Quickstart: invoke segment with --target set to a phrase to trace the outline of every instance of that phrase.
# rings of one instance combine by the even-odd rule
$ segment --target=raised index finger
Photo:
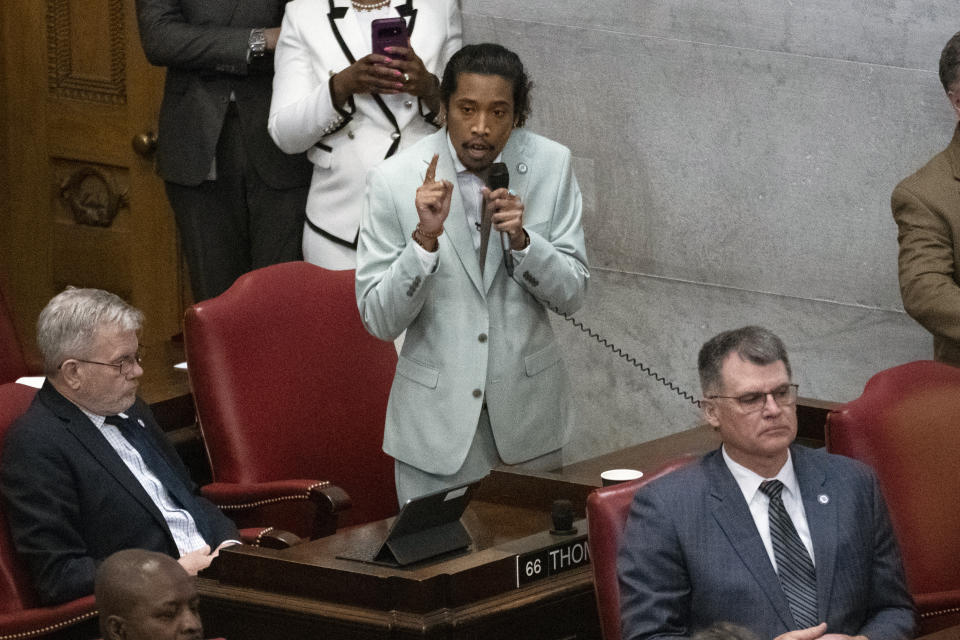
[[[424,185],[435,182],[436,167],[437,167],[439,155],[435,153],[432,159],[428,166],[425,176],[424,181]]]

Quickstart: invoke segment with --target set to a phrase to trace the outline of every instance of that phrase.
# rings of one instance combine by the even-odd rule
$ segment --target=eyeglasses
[[[80,362],[112,367],[118,369],[121,376],[127,376],[131,374],[135,366],[142,363],[144,348],[139,346],[134,356],[125,356],[118,361],[120,362],[111,363],[95,361],[77,358],[68,358],[68,360],[74,360]],[[66,360],[58,366],[59,370],[67,360]]]
[[[798,384],[784,384],[770,391],[760,392],[752,392],[737,396],[709,395],[706,399],[729,399],[736,400],[741,410],[745,413],[753,413],[762,410],[766,402],[767,395],[771,396],[776,404],[781,407],[786,407],[795,405],[798,397]]]

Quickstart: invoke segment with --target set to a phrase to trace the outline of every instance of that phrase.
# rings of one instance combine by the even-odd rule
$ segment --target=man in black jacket
[[[138,547],[174,556],[191,575],[208,566],[222,546],[238,540],[236,528],[213,504],[200,497],[180,459],[159,428],[148,406],[135,395],[141,374],[138,334],[142,323],[142,313],[111,293],[94,289],[67,289],[49,302],[38,319],[38,340],[47,379],[25,414],[12,425],[6,437],[0,467],[0,490],[15,547],[26,563],[43,604],[55,604],[93,593],[96,565],[117,550]]]
[[[142,46],[150,63],[168,68],[159,119],[157,168],[176,218],[183,250],[189,267],[194,299],[199,301],[219,295],[246,271],[280,262],[300,259],[303,223],[312,167],[303,154],[286,155],[274,143],[266,131],[273,81],[273,53],[287,0],[137,0],[137,14]]]

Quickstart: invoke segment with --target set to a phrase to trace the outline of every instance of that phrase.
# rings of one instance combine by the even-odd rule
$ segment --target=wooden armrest
[[[285,549],[302,543],[304,540],[291,532],[273,527],[267,527],[265,528],[248,528],[240,530],[241,541],[245,544],[271,549]]]
[[[311,486],[309,498],[317,504],[316,518],[314,522],[313,533],[313,538],[323,537],[334,533],[337,528],[338,514],[351,507],[352,502],[348,494],[339,486],[327,483]]]
[[[284,480],[245,484],[217,482],[201,487],[202,494],[235,520],[244,521],[244,526],[271,522],[270,518],[262,519],[259,510],[263,508],[268,509],[281,503],[302,502],[312,504],[312,522],[305,522],[303,529],[294,529],[303,536],[309,534],[311,539],[332,534],[337,530],[338,514],[351,507],[351,499],[343,489],[326,481],[290,479]]]

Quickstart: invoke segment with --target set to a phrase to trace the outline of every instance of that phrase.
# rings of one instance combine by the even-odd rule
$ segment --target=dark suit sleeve
[[[638,491],[632,504],[618,558],[618,569],[621,597],[622,637],[626,640],[685,636],[687,632],[686,621],[690,620],[690,580],[669,507],[650,485]]]
[[[18,553],[25,562],[43,605],[64,602],[93,593],[95,564],[83,539],[79,511],[81,500],[76,490],[77,484],[71,476],[71,466],[65,461],[63,449],[55,442],[30,436],[29,429],[14,427],[7,437],[0,466],[0,485],[5,501],[5,514]]]
[[[874,552],[869,602],[873,606],[859,632],[872,640],[900,640],[913,637],[915,629],[915,611],[912,599],[908,592],[899,549],[885,502],[874,474],[869,471],[869,489],[871,493],[873,508],[873,530]]]
[[[218,24],[206,17],[193,23],[184,10],[188,4],[182,0],[136,0],[137,16],[142,45],[147,58],[154,65],[190,70],[229,71],[236,73],[245,73],[247,68],[247,57],[250,28]],[[197,14],[203,10],[202,2],[193,2],[192,11]],[[280,26],[276,25],[255,25],[262,27]]]

